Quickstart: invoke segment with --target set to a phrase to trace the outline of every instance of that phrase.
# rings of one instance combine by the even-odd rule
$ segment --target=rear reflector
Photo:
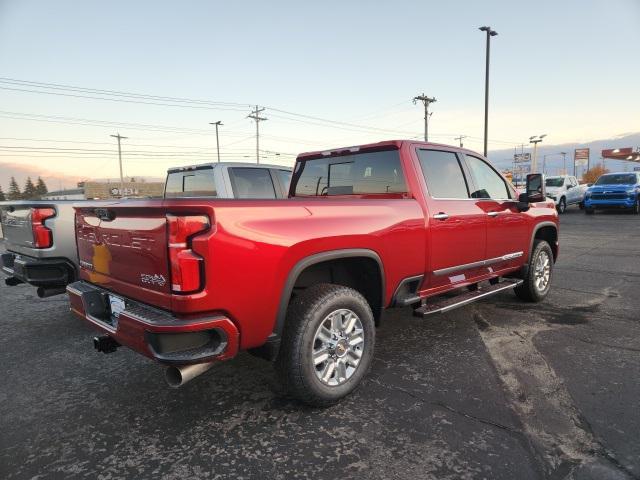
[[[203,286],[203,269],[204,259],[191,250],[191,238],[209,228],[209,219],[205,216],[180,216],[167,214],[169,237],[169,253],[171,272],[171,290],[176,293],[192,293],[201,290]]]
[[[53,208],[31,208],[31,221],[34,246],[36,248],[50,248],[53,244],[52,231],[44,225],[45,220],[54,216],[56,212]]]

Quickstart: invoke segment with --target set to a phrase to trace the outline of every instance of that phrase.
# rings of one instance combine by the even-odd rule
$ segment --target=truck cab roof
[[[260,164],[244,162],[208,162],[199,164],[186,166],[172,167],[167,170],[168,173],[192,170],[215,168],[270,168],[288,170],[292,170],[292,168],[287,166],[261,163]]]

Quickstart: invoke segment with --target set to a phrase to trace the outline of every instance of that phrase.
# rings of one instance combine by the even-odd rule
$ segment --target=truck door
[[[580,202],[580,192],[578,187],[577,180],[573,177],[566,177],[567,187],[567,204],[572,204]]]
[[[487,223],[486,264],[486,273],[496,270],[520,264],[529,247],[529,233],[527,215],[516,208],[515,193],[500,174],[486,161],[478,157],[470,155],[465,155],[466,164],[470,173],[472,185],[471,197],[477,199],[477,206],[483,210]]]
[[[486,245],[486,214],[470,196],[469,186],[463,168],[463,159],[453,150],[448,150],[444,147],[437,150],[419,148],[416,153],[425,179],[427,190],[426,200],[429,212],[427,241],[428,261],[426,282],[424,284],[427,290],[440,288],[445,289],[457,283],[464,283],[468,278],[477,274],[485,255]]]

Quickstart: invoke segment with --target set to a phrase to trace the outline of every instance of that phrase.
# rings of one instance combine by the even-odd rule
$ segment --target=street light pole
[[[560,153],[563,157],[563,174],[565,175],[567,174],[566,165],[566,152],[560,152]]]
[[[541,142],[545,136],[546,138],[546,134],[542,134],[544,135],[534,136],[530,137],[529,142],[534,144],[534,149],[532,162],[531,169],[531,173],[536,173],[537,169],[537,144]]]
[[[121,140],[129,138],[121,136],[119,133],[116,135],[109,135],[112,137],[117,139],[118,143],[119,164],[120,180],[120,196],[123,197],[124,195],[124,189],[123,170],[122,166],[121,145]]]
[[[479,28],[479,30],[486,32],[486,55],[485,78],[485,101],[484,124],[484,156],[487,157],[488,141],[488,112],[489,90],[489,77],[490,55],[490,38],[499,34],[496,31],[492,30],[490,26],[484,26]]]
[[[221,121],[218,121],[214,122],[210,122],[210,125],[214,125],[215,126],[216,134],[216,138],[217,156],[217,160],[219,164],[220,160],[220,153],[219,142],[218,127],[224,125]]]

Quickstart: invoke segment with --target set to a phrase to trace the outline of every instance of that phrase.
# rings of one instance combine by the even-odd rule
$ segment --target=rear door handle
[[[443,212],[441,212],[439,213],[434,215],[433,218],[439,220],[445,220],[449,218],[449,215]]]
[[[492,211],[487,213],[487,215],[490,217],[496,217],[498,216],[500,212],[496,211]]]

